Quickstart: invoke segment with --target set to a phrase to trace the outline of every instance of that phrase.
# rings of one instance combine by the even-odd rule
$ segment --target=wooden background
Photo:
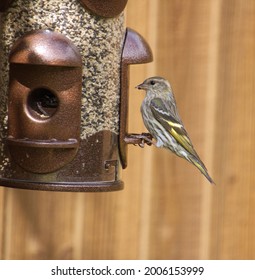
[[[125,182],[125,188],[122,192],[108,193],[61,193],[19,190],[0,188],[0,259],[255,259],[255,174],[254,170],[255,150],[254,146],[255,126],[255,0],[182,0],[129,0],[126,10],[126,24],[143,35],[152,47],[155,61],[149,65],[131,66],[129,130],[137,133],[145,131],[139,111],[144,94],[133,87],[151,75],[163,75],[171,81],[176,97],[181,116],[196,148],[209,170],[217,185],[212,187],[195,168],[185,161],[164,150],[151,147],[141,148],[129,145],[129,166],[123,173],[122,177]]]

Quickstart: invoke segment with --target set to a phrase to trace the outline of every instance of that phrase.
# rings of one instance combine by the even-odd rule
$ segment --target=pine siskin
[[[152,77],[147,79],[141,84],[135,87],[146,91],[146,96],[143,101],[141,107],[141,111],[144,123],[146,127],[156,141],[156,147],[163,147],[169,149],[177,155],[187,160],[197,167],[203,175],[207,178],[209,182],[214,184],[214,182],[208,173],[208,171],[196,152],[180,118],[177,109],[176,103],[170,83],[162,77]],[[147,139],[145,140],[149,141],[151,140]]]

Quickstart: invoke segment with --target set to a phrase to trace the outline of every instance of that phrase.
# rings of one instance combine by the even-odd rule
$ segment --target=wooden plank
[[[218,70],[219,80],[217,105],[217,121],[219,128],[217,131],[217,137],[220,141],[216,142],[215,148],[217,160],[216,171],[218,175],[219,188],[213,202],[214,207],[211,242],[211,257],[221,259],[254,259],[255,255],[254,238],[255,228],[253,215],[255,210],[254,202],[255,194],[254,185],[255,179],[254,170],[254,116],[255,106],[254,97],[255,51],[254,47],[255,41],[254,33],[255,31],[255,1],[223,1],[221,11],[221,27],[219,53],[219,58],[220,64]]]
[[[3,241],[4,247],[3,259],[68,259],[73,258],[73,248],[72,239],[74,226],[72,216],[75,208],[74,199],[75,194],[21,190],[11,189],[6,189],[5,204],[5,221]]]
[[[156,30],[157,34],[157,66],[155,75],[165,76],[171,82],[177,101],[180,114],[196,149],[206,164],[203,150],[206,137],[208,137],[204,122],[207,82],[208,55],[207,51],[208,45],[209,18],[210,12],[208,2],[202,1],[196,1],[196,6],[189,1],[182,2],[178,1],[160,1],[159,6],[158,26]],[[153,189],[151,197],[152,205],[150,212],[151,217],[150,234],[150,249],[147,257],[151,259],[197,259],[199,255],[202,190],[202,185],[205,180],[199,172],[191,165],[167,151],[155,149],[153,160],[153,170],[151,179],[153,183]],[[209,182],[206,187],[211,188]]]
[[[205,140],[204,153],[208,160],[207,166],[209,170],[213,170],[215,155],[214,147],[217,140],[215,136],[217,128],[216,118],[217,108],[218,82],[219,53],[219,37],[221,25],[220,17],[221,5],[222,2],[219,0],[214,1],[210,1],[209,29],[208,44],[208,52],[207,85],[205,107],[205,131],[209,131]],[[208,188],[205,181],[204,186],[202,190],[201,213],[200,231],[199,258],[202,259],[208,259],[210,256],[210,241],[212,228],[212,221],[211,216],[214,209],[212,202],[213,202],[213,196],[217,192],[217,188]]]
[[[127,24],[139,32],[145,37],[151,48],[153,53],[154,59],[152,63],[146,65],[131,67],[131,82],[130,100],[131,106],[129,107],[130,115],[130,130],[140,133],[147,131],[143,123],[140,111],[140,107],[145,94],[144,92],[139,92],[136,90],[132,90],[135,86],[139,84],[149,76],[153,76],[156,71],[157,49],[157,32],[155,32],[157,28],[158,6],[157,1],[150,0],[152,1],[140,1],[140,6],[138,7],[135,1],[129,3],[127,11]],[[152,203],[151,199],[152,191],[153,161],[153,156],[154,150],[149,147],[145,147],[143,150],[135,148],[131,146],[129,150],[130,156],[131,168],[126,171],[127,176],[125,178],[128,184],[132,185],[136,181],[135,183],[140,191],[139,196],[140,196],[138,214],[140,221],[139,234],[138,259],[147,259],[149,253],[150,233],[151,217],[150,212]],[[139,169],[139,173],[135,172]]]
[[[5,207],[4,198],[5,198],[4,194],[4,189],[0,187],[0,260],[3,259],[3,250],[4,246],[3,241],[3,236],[5,223],[4,219]]]

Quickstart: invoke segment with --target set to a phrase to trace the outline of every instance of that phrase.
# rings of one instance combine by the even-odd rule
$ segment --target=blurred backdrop
[[[155,75],[161,75],[170,80],[175,93],[180,114],[196,149],[217,185],[211,186],[195,167],[167,151],[147,146],[143,149],[136,146],[128,146],[128,168],[121,174],[126,186],[123,191],[112,193],[63,193],[32,191],[0,188],[0,259],[255,259],[255,150],[254,146],[255,124],[255,2],[251,0],[196,0],[191,1],[169,0],[129,0],[126,10],[126,25],[138,31],[148,42],[153,50],[154,62],[146,65],[130,66],[130,87],[129,132],[138,133],[146,131],[140,115],[140,107],[144,93],[133,88],[146,78]]]

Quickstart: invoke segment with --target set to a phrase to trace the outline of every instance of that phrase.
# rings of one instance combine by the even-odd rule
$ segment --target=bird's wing
[[[185,129],[176,111],[175,112],[175,108],[171,108],[170,105],[166,104],[161,98],[155,98],[151,100],[151,102],[150,107],[154,117],[174,138],[179,144],[191,154],[196,157],[198,157],[197,153],[196,153]]]

